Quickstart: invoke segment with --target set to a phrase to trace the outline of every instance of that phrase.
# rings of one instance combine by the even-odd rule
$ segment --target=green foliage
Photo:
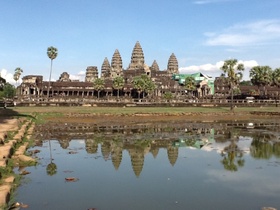
[[[124,86],[124,78],[122,77],[116,77],[115,79],[114,77],[113,84],[113,88],[118,90],[118,98],[119,96],[119,90],[123,88]]]
[[[156,87],[154,82],[152,81],[150,77],[149,78],[146,74],[142,74],[144,75],[134,77],[133,82],[133,87],[139,92],[139,96],[140,96],[140,92],[145,92],[149,94],[153,92],[154,91]]]
[[[231,144],[225,148],[221,155],[222,155],[223,159],[222,158],[221,162],[226,170],[233,172],[236,172],[238,169],[238,167],[243,167],[245,163],[245,161],[243,158],[243,154],[242,152],[235,143],[234,141],[231,141]]]
[[[278,68],[274,70],[272,75],[273,79],[273,82],[276,86],[280,87],[280,68]]]
[[[98,78],[93,81],[93,85],[94,89],[96,89],[98,92],[98,99],[99,97],[100,91],[104,89],[105,83],[103,79],[99,78]]]
[[[9,158],[7,162],[6,167],[0,167],[0,179],[3,180],[1,179],[5,178],[14,173],[13,171],[14,165],[14,164],[13,160]],[[0,182],[1,184],[1,180]]]
[[[254,66],[250,71],[250,73],[251,81],[253,85],[262,86],[268,85],[272,83],[272,69],[268,66]]]
[[[1,74],[0,77],[0,91],[3,91],[3,88],[6,83],[6,80],[5,79],[1,77]]]
[[[166,94],[165,92],[163,96],[165,98],[163,99],[170,100],[173,98],[173,94],[170,92],[166,92]]]
[[[93,85],[94,89],[99,90],[105,89],[104,88],[104,84],[105,86],[104,80],[100,78],[98,78],[94,80]]]
[[[16,82],[17,84],[17,80],[18,81],[20,77],[23,72],[23,70],[19,67],[18,66],[15,70],[15,72],[13,76],[13,78]]]
[[[224,65],[221,68],[221,69],[224,73],[224,75],[228,84],[231,89],[239,85],[239,83],[241,80],[243,76],[242,72],[245,69],[243,64],[238,63],[237,59],[230,59],[232,60],[228,60],[224,61]]]
[[[13,98],[15,96],[16,92],[16,90],[14,86],[9,83],[5,83],[2,89],[2,92],[0,89],[0,98]]]
[[[113,83],[113,88],[116,89],[122,89],[124,86],[124,78],[119,76],[119,77],[114,78]]]
[[[51,79],[52,71],[52,66],[53,60],[57,57],[58,53],[58,52],[57,48],[56,48],[52,46],[50,47],[48,47],[47,50],[47,54],[48,56],[51,60],[51,64],[50,71],[49,80],[47,94],[47,98],[49,98],[50,83]]]
[[[263,88],[263,94],[266,95],[266,91],[265,87],[268,85],[271,85],[273,81],[273,73],[272,69],[268,66],[254,66],[250,71],[250,75],[252,84],[257,86],[260,87],[262,86]]]
[[[57,167],[55,163],[51,162],[51,163],[47,165],[46,171],[49,176],[52,176],[56,174],[57,172]]]
[[[238,63],[238,60],[236,59],[232,59],[224,61],[224,65],[220,68],[223,72],[224,73],[223,76],[230,89],[231,95],[231,110],[233,110],[233,89],[239,86],[240,81],[241,81],[243,76],[242,72],[245,69],[243,64]]]
[[[57,48],[56,48],[52,46],[50,47],[48,47],[47,50],[47,54],[50,59],[53,60],[57,57],[58,53],[58,52]]]
[[[194,78],[190,76],[185,78],[185,83],[184,85],[186,90],[190,93],[191,93],[196,90],[196,83]]]
[[[233,90],[233,94],[236,95],[241,94],[241,92],[240,88],[234,88]]]

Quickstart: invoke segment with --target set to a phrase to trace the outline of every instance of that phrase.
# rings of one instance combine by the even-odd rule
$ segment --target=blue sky
[[[274,69],[280,67],[280,0],[132,0],[40,0],[10,0],[0,2],[0,74],[13,84],[12,75],[16,67],[21,67],[24,71],[22,75],[43,75],[45,80],[49,79],[50,61],[46,53],[48,46],[55,46],[58,50],[58,56],[54,61],[52,79],[57,80],[62,72],[67,71],[74,78],[84,79],[83,74],[88,66],[97,66],[99,70],[106,56],[110,62],[115,49],[119,49],[123,62],[123,67],[127,68],[130,62],[132,50],[136,42],[139,41],[144,51],[145,63],[150,66],[155,59],[157,61],[161,70],[166,69],[169,56],[174,52],[179,62],[180,73],[194,73],[199,71],[215,77],[221,74],[219,68],[226,59],[235,58],[245,63],[246,69],[244,78],[248,78],[249,69],[256,65],[269,65]]]

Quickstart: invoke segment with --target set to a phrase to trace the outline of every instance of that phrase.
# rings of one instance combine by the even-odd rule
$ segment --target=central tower
[[[131,63],[129,65],[128,70],[133,70],[137,69],[144,68],[144,62],[145,64],[144,58],[144,54],[141,46],[139,42],[140,41],[137,41],[133,49],[133,51],[131,57]]]

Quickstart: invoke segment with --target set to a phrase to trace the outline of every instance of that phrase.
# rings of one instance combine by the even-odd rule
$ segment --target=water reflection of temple
[[[169,161],[172,166],[174,166],[176,162],[178,157],[178,153],[179,149],[173,145],[173,141],[166,141],[158,140],[152,141],[142,140],[134,143],[128,142],[109,140],[104,140],[100,143],[98,139],[85,139],[86,151],[91,154],[93,153],[98,154],[98,146],[99,144],[102,156],[105,161],[111,160],[115,169],[118,170],[121,164],[123,155],[123,151],[127,151],[130,157],[131,161],[131,165],[135,175],[139,177],[143,169],[146,154],[151,153],[155,159],[160,149],[166,150]]]
[[[38,126],[36,129],[38,144],[44,140],[51,139],[57,139],[63,149],[68,149],[70,141],[77,139],[85,139],[85,150],[90,154],[96,154],[100,151],[104,160],[111,161],[115,169],[118,170],[121,164],[123,157],[123,151],[127,151],[130,157],[132,169],[138,178],[143,170],[146,154],[150,154],[156,158],[160,150],[166,151],[169,162],[173,167],[175,165],[179,154],[179,147],[192,147],[209,151],[214,150],[224,155],[223,163],[226,168],[231,168],[232,162],[228,165],[229,161],[233,161],[233,159],[225,159],[225,157],[233,157],[233,154],[249,153],[254,158],[263,158],[280,157],[280,125],[275,123],[267,124],[266,133],[262,127],[264,124],[258,124],[253,128],[246,128],[247,123],[229,123],[225,124],[201,123],[181,123],[166,124],[162,123],[154,125],[148,124],[106,127],[107,126],[98,127],[95,125],[83,125],[75,126],[75,124],[65,125],[51,124],[43,126]],[[246,141],[247,145],[244,144],[246,138],[251,141]],[[263,129],[257,129],[259,127]]]

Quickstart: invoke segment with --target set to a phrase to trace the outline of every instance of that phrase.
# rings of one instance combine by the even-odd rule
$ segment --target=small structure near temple
[[[148,76],[154,83],[156,87],[152,94],[153,98],[161,97],[168,92],[177,97],[185,96],[184,84],[181,79],[186,76],[195,76],[179,74],[178,61],[174,53],[172,53],[168,60],[167,69],[161,71],[155,59],[150,67],[145,62],[144,54],[140,43],[137,41],[133,49],[131,57],[131,61],[127,69],[123,68],[122,58],[120,53],[117,48],[112,56],[111,65],[107,57],[105,58],[101,67],[100,78],[104,80],[104,87],[99,94],[101,99],[117,98],[113,86],[114,79],[121,76],[124,80],[124,84],[121,90],[121,97],[128,99],[138,98],[138,96],[144,97],[144,94],[139,94],[137,89],[133,88],[133,79],[144,74]],[[50,97],[55,98],[64,97],[80,99],[81,98],[96,98],[98,90],[94,90],[93,82],[98,78],[98,70],[97,66],[88,66],[86,70],[85,79],[84,81],[71,80],[67,72],[63,72],[57,81],[52,81],[50,84]],[[43,77],[39,75],[29,75],[22,78],[22,83],[18,88],[18,96],[27,100],[37,100],[38,98],[43,100],[47,95],[48,81],[43,81]],[[200,96],[213,94],[214,89],[212,86],[213,82],[212,78],[199,73],[195,77],[198,83],[198,91],[195,92],[196,96]],[[175,78],[179,75],[180,79],[179,81]]]

